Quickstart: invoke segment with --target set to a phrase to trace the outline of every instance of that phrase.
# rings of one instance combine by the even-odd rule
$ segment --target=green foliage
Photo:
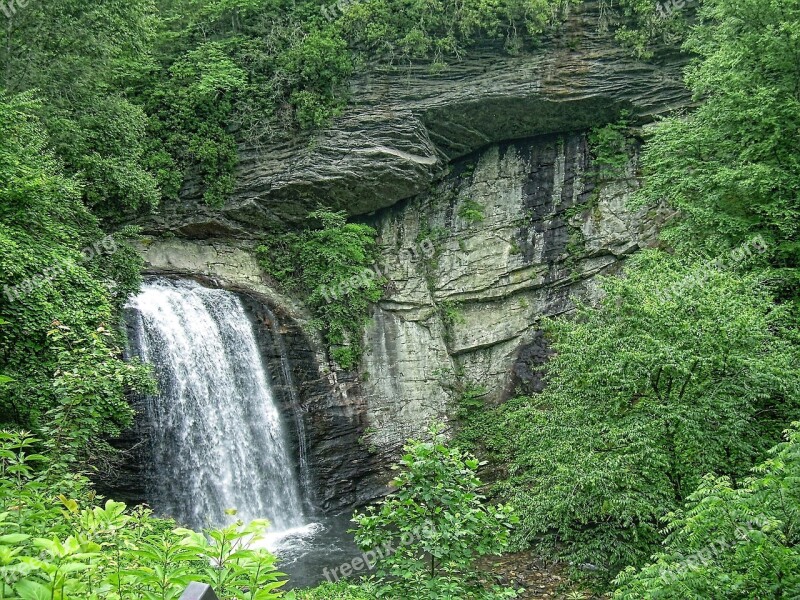
[[[397,467],[399,473],[393,482],[394,492],[374,507],[354,516],[356,542],[364,551],[392,547],[377,561],[376,574],[380,581],[378,596],[437,598],[512,598],[517,595],[513,590],[494,587],[486,590],[476,580],[473,564],[478,556],[499,554],[507,547],[510,531],[517,519],[509,506],[486,504],[480,492],[481,483],[475,474],[480,462],[457,448],[448,448],[442,432],[444,426],[434,426],[429,431],[430,441],[410,441],[404,449],[405,453]]]
[[[458,214],[462,218],[471,223],[477,223],[481,222],[485,219],[484,206],[473,200],[468,200],[463,202]]]
[[[325,125],[341,108],[343,97],[335,92],[353,72],[353,59],[347,49],[347,43],[338,33],[333,26],[322,29],[313,30],[299,42],[290,47],[277,61],[285,75],[290,88],[289,103],[295,108],[295,119],[302,129],[311,129]]]
[[[503,434],[486,437],[487,450],[507,466],[509,478],[498,485],[498,492],[517,507],[521,517],[519,540],[578,565],[590,562],[608,576],[630,564],[641,564],[662,539],[657,525],[661,516],[679,507],[708,472],[717,472],[737,481],[765,454],[785,425],[800,414],[800,374],[797,370],[798,349],[787,311],[777,305],[756,277],[691,265],[659,251],[646,251],[630,260],[626,277],[603,280],[604,297],[598,309],[580,306],[576,318],[548,320],[544,325],[555,353],[548,364],[544,393],[502,406],[493,427]]]
[[[630,160],[631,150],[631,140],[628,119],[629,115],[628,111],[623,111],[619,121],[592,129],[588,137],[588,141],[598,176],[602,179],[610,179],[622,176]]]
[[[538,36],[548,27],[559,21],[568,4],[565,0],[507,0],[490,4],[482,0],[470,0],[460,3],[438,0],[434,2],[413,1],[404,3],[401,11],[391,0],[365,0],[348,3],[337,22],[350,42],[356,49],[385,57],[391,60],[400,59],[408,60],[430,58],[437,62],[462,55],[469,47],[483,40],[492,39],[503,41],[508,50],[517,51],[532,37]]]
[[[382,294],[383,278],[372,268],[377,257],[374,229],[366,225],[347,222],[345,213],[320,209],[309,214],[310,221],[322,224],[320,229],[308,228],[298,233],[291,232],[274,238],[267,244],[259,247],[257,251],[261,266],[288,291],[302,296],[305,304],[314,314],[313,325],[322,331],[330,348],[331,357],[344,369],[354,368],[361,358],[363,328],[370,315],[371,305],[379,300]]]
[[[377,596],[373,585],[368,582],[359,582],[359,584],[353,584],[342,581],[335,583],[326,583],[312,589],[300,590],[293,591],[286,595],[287,600],[374,600]]]
[[[638,199],[647,203],[666,201],[680,211],[682,217],[664,237],[678,249],[704,247],[711,254],[720,254],[758,233],[766,240],[774,276],[784,279],[785,295],[796,296],[800,258],[800,154],[796,151],[800,142],[800,100],[796,92],[800,84],[795,41],[800,33],[800,2],[796,0],[707,0],[700,11],[700,21],[685,46],[699,57],[688,70],[686,80],[696,98],[704,101],[693,113],[668,119],[657,127],[642,156],[647,182]]]
[[[34,451],[40,442],[26,433],[0,431],[0,597],[26,600],[79,598],[87,600],[109,599],[114,600],[164,600],[178,598],[190,580],[210,583],[222,600],[244,599],[265,600],[281,597],[278,588],[286,582],[275,568],[275,558],[265,550],[255,548],[267,524],[263,521],[234,525],[201,533],[175,528],[173,523],[152,517],[149,510],[141,507],[130,511],[124,504],[110,500],[100,504],[83,477],[61,474],[66,466]]]
[[[55,357],[57,368],[52,383],[56,404],[45,413],[42,422],[42,430],[48,437],[48,446],[65,461],[94,464],[114,452],[103,440],[119,435],[122,428],[131,424],[132,412],[125,394],[131,390],[141,394],[154,392],[155,382],[148,369],[137,360],[121,362],[114,334],[103,327],[80,334],[66,325],[55,322],[52,330],[48,332],[48,342]]]
[[[468,418],[472,415],[482,412],[485,408],[484,397],[487,393],[487,387],[473,383],[465,384],[459,391],[458,398],[458,407],[455,415],[460,418]]]
[[[85,459],[101,441],[99,436],[115,434],[130,421],[131,413],[124,396],[126,391],[146,384],[142,370],[135,364],[121,361],[120,338],[116,332],[117,312],[130,292],[138,287],[140,262],[122,235],[104,236],[96,220],[82,204],[80,181],[64,174],[57,159],[47,149],[47,133],[33,114],[40,106],[27,95],[0,98],[0,317],[8,322],[0,331],[0,371],[11,378],[0,400],[0,421],[37,429],[62,432],[54,438],[65,442],[66,428],[69,423],[69,437],[81,447],[63,451]]]
[[[463,324],[466,322],[462,310],[456,301],[442,301],[439,306],[443,322],[447,327],[451,327],[457,324]]]
[[[247,75],[227,54],[223,45],[212,41],[203,44],[176,59],[166,70],[167,78],[165,83],[147,91],[145,103],[149,111],[158,117],[151,120],[151,135],[161,142],[154,156],[164,193],[175,198],[184,178],[191,168],[196,168],[203,188],[205,202],[220,207],[233,189],[233,173],[237,160],[235,138],[226,130],[236,94],[245,88]]]
[[[616,20],[622,22],[615,32],[616,39],[638,57],[645,59],[653,57],[655,48],[659,45],[675,46],[680,44],[689,33],[691,12],[699,0],[619,0],[616,5],[611,1],[608,8]]]
[[[17,4],[11,19],[3,18],[4,39],[0,47],[0,90],[12,95],[35,89],[42,102],[36,109],[44,124],[52,149],[65,164],[68,173],[80,175],[84,182],[80,189],[87,203],[103,214],[156,205],[159,197],[157,182],[144,165],[148,144],[146,137],[147,118],[142,109],[128,98],[122,88],[119,74],[134,69],[145,56],[152,38],[154,6],[150,0],[106,0],[90,3],[79,0],[61,0],[57,2],[30,2],[23,6]]]
[[[800,448],[799,423],[794,423],[794,429],[787,432],[787,441],[772,449],[770,458],[755,470],[755,475],[736,488],[728,477],[706,477],[689,499],[685,509],[669,515],[666,529],[669,533],[663,549],[640,572],[630,567],[615,581],[619,587],[613,597],[619,600],[637,600],[641,598],[657,598],[681,600],[688,598],[717,598],[721,599],[766,598],[787,599],[800,597]]]

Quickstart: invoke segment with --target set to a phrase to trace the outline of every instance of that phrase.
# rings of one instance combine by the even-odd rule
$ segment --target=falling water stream
[[[229,291],[204,287],[194,281],[152,277],[127,305],[134,351],[146,362],[152,364],[159,381],[159,393],[146,399],[144,420],[149,433],[148,503],[158,512],[194,529],[231,523],[230,508],[244,521],[266,517],[272,524],[267,545],[278,553],[283,571],[290,573],[293,585],[311,585],[320,580],[323,567],[339,565],[357,552],[346,531],[350,524],[347,516],[311,519],[309,504],[310,480],[302,415],[291,372],[290,359],[276,319],[270,314],[272,337],[281,358],[281,369],[290,393],[292,413],[288,425],[296,427],[297,449],[293,449],[256,340],[255,330],[239,298]]]
[[[161,511],[192,527],[224,524],[227,520],[226,510],[236,509],[241,519],[268,518],[277,532],[303,525],[302,500],[281,416],[267,378],[252,326],[238,297],[225,290],[205,288],[194,282],[159,279],[146,284],[129,306],[135,314],[139,351],[143,360],[154,365],[160,381],[160,394],[148,398],[147,415],[151,440],[152,474],[149,482],[151,501]]]
[[[273,327],[272,331],[275,345],[279,351],[282,370],[291,397],[292,409],[297,436],[300,474],[300,485],[307,508],[312,495],[306,436],[301,407],[292,373],[290,359],[278,321],[275,316],[270,310],[265,308]]]

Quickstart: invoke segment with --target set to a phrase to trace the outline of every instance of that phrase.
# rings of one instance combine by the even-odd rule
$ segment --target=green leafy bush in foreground
[[[774,448],[769,459],[754,470],[756,475],[738,487],[732,485],[730,478],[707,476],[691,496],[685,509],[669,515],[666,529],[669,533],[663,549],[640,572],[630,567],[617,578],[618,589],[613,597],[617,600],[637,600],[641,598],[657,598],[665,600],[770,598],[793,599],[800,597],[800,433],[797,422],[787,434],[787,441]]]
[[[312,589],[300,590],[294,591],[287,595],[287,600],[293,596],[297,600],[373,600],[378,596],[374,586],[368,582],[361,582],[358,584],[349,583],[344,581],[333,583],[325,583]]]
[[[222,600],[236,599],[265,600],[280,596],[279,588],[286,582],[275,568],[275,557],[265,550],[253,547],[268,522],[257,521],[247,525],[241,523],[201,533],[175,527],[173,522],[152,517],[150,510],[140,507],[128,511],[125,504],[109,500],[102,505],[91,491],[85,478],[64,473],[65,468],[33,450],[39,442],[27,433],[0,432],[0,599],[39,600],[167,600],[178,598],[191,580],[210,583]]]
[[[355,532],[356,541],[361,549],[375,554],[378,596],[390,598],[463,599],[480,599],[491,600],[516,597],[515,590],[497,587],[486,589],[477,579],[473,563],[478,556],[499,554],[508,547],[510,531],[517,519],[510,506],[486,504],[480,492],[481,482],[475,474],[480,462],[459,449],[446,447],[441,426],[433,426],[428,441],[410,441],[397,468],[400,472],[393,482],[396,491],[367,512],[353,516],[358,528]]]

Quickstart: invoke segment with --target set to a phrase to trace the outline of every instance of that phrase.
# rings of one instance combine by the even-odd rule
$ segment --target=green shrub
[[[659,518],[682,505],[708,472],[723,473],[738,482],[765,454],[785,425],[800,416],[800,374],[797,370],[798,355],[787,310],[777,306],[757,278],[703,265],[693,266],[661,252],[649,251],[630,259],[625,277],[603,280],[604,299],[596,310],[582,305],[574,318],[548,320],[544,325],[555,353],[546,366],[546,390],[537,396],[519,399],[500,408],[494,427],[504,434],[486,437],[497,460],[507,463],[509,478],[498,485],[498,493],[517,507],[521,518],[518,540],[577,565],[592,563],[608,578],[627,565],[639,565],[654,552],[661,540]]]
[[[676,115],[657,126],[641,157],[646,181],[638,197],[641,203],[651,205],[665,201],[682,215],[663,237],[681,252],[701,247],[711,254],[726,252],[758,234],[766,240],[771,276],[784,280],[782,296],[797,298],[800,285],[800,205],[797,200],[800,189],[800,165],[797,136],[785,134],[800,130],[800,100],[796,94],[800,81],[793,45],[784,41],[800,32],[800,2],[796,0],[705,0],[700,10],[700,21],[687,42],[687,48],[699,57],[687,70],[686,81],[695,96],[704,100],[697,109],[686,115]]]
[[[330,348],[330,356],[344,369],[354,368],[361,358],[363,329],[369,318],[372,304],[378,301],[382,295],[384,279],[374,267],[377,254],[374,229],[366,225],[347,222],[345,213],[321,209],[309,214],[310,221],[322,224],[320,229],[308,228],[299,233],[289,233],[279,236],[257,249],[258,257],[263,268],[280,282],[287,291],[300,295],[314,317],[312,325],[321,330]]]
[[[377,596],[373,585],[367,582],[355,584],[342,581],[335,583],[325,583],[317,587],[310,589],[294,590],[285,596],[288,600],[374,600]]]
[[[471,223],[478,223],[485,220],[484,206],[473,200],[467,200],[462,205],[458,213],[460,217]]]
[[[376,554],[376,571],[380,595],[403,598],[411,597],[435,599],[456,598],[493,599],[517,597],[514,590],[496,587],[486,588],[481,585],[474,570],[474,561],[479,556],[500,554],[508,545],[509,533],[517,519],[508,505],[487,505],[479,491],[482,485],[475,474],[480,462],[456,448],[447,448],[441,425],[430,428],[428,441],[410,441],[404,448],[405,454],[398,465],[399,473],[392,483],[395,491],[376,506],[354,516],[356,541],[362,550]]]
[[[791,599],[800,597],[800,456],[800,423],[795,423],[793,429],[786,433],[787,441],[772,449],[770,458],[755,470],[755,475],[737,487],[726,477],[707,476],[689,498],[685,508],[668,515],[666,529],[669,534],[661,551],[640,571],[630,567],[617,578],[618,588],[613,597],[618,600],[637,600],[641,598],[658,598],[666,600],[682,600],[686,598],[714,598],[725,599],[760,598]]]
[[[122,503],[111,501],[99,502],[83,477],[68,474],[68,465],[34,452],[42,443],[25,432],[0,432],[0,597],[27,600],[80,598],[84,600],[177,599],[191,580],[211,584],[222,600],[279,598],[283,575],[275,569],[275,557],[265,550],[253,547],[268,524],[263,520],[246,525],[239,523],[220,529],[209,529],[201,533],[175,527],[174,523],[153,517],[149,510],[141,507],[130,510]]]
[[[695,0],[619,0],[616,6],[610,6],[611,13],[620,18],[622,24],[615,30],[615,37],[620,43],[638,57],[644,59],[652,58],[658,45],[674,46],[679,45],[686,37],[690,28],[690,18]]]
[[[47,150],[47,133],[35,114],[38,104],[28,95],[9,97],[0,95],[0,310],[0,319],[7,321],[0,331],[0,371],[13,379],[0,396],[0,423],[17,425],[40,432],[58,430],[62,434],[49,438],[64,441],[63,451],[81,461],[100,457],[103,437],[116,434],[130,422],[132,413],[124,395],[135,388],[146,389],[146,374],[135,364],[122,361],[122,339],[116,327],[122,303],[139,285],[141,260],[127,243],[128,231],[105,237],[97,220],[82,204],[80,181],[66,175],[57,159]]]
[[[604,179],[612,179],[623,175],[631,157],[630,148],[631,142],[629,136],[628,113],[624,113],[618,121],[604,126],[595,128],[590,131],[588,138],[590,149],[598,175]]]

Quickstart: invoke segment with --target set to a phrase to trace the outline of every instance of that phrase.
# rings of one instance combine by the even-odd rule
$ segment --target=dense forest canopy
[[[800,598],[800,331],[800,0],[707,0],[695,3],[622,0],[599,3],[604,22],[627,52],[648,61],[666,46],[681,46],[690,61],[684,76],[694,104],[644,130],[639,190],[630,207],[668,206],[674,213],[655,246],[628,260],[622,275],[601,280],[602,300],[542,324],[554,355],[543,368],[545,391],[494,406],[483,403],[480,381],[459,381],[460,405],[453,449],[438,431],[406,448],[396,489],[377,509],[357,515],[357,539],[366,549],[412,522],[437,523],[435,529],[382,565],[380,581],[337,583],[294,594],[298,598],[405,598],[412,588],[430,598],[506,598],[515,592],[470,577],[475,558],[513,548],[562,562],[588,586],[619,598]],[[176,598],[193,574],[212,584],[226,598],[279,598],[281,577],[269,552],[236,545],[264,530],[261,522],[198,534],[118,503],[99,504],[85,476],[107,468],[115,454],[107,442],[132,422],[129,394],[154,391],[148,367],[122,358],[121,308],[140,285],[141,260],[132,245],[140,231],[124,224],[164,203],[179,202],[187,181],[200,182],[205,203],[219,208],[233,191],[239,149],[289,139],[302,130],[325,128],[347,104],[349,78],[368,68],[423,64],[442,72],[479,46],[510,54],[532,52],[562,23],[574,3],[567,0],[341,0],[336,3],[271,0],[7,0],[0,5],[0,394],[0,494],[0,598]],[[304,227],[278,234],[256,250],[261,264],[283,290],[304,298],[337,366],[352,369],[363,357],[358,338],[385,281],[347,285],[376,259],[375,231],[333,206],[314,211]],[[630,115],[616,123],[601,123],[588,135],[596,163],[612,170],[627,164],[625,135],[636,125]],[[488,462],[493,481],[485,487],[476,476],[481,465],[469,452]]]

